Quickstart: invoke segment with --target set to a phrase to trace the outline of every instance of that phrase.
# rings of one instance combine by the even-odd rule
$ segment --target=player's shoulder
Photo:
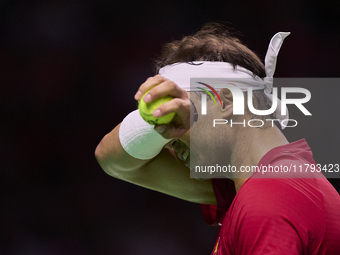
[[[235,202],[238,208],[242,207],[250,210],[254,213],[261,215],[265,213],[268,215],[291,214],[290,210],[293,208],[297,212],[302,212],[308,210],[314,210],[312,211],[323,209],[323,197],[320,191],[316,179],[288,178],[258,178],[254,177],[247,180],[247,181],[240,189],[235,198]]]
[[[310,164],[315,163],[311,149],[308,145],[305,139],[300,140],[276,147],[271,150],[262,157],[259,163],[259,166],[289,166],[291,171],[298,170],[295,168],[301,165],[306,164]]]

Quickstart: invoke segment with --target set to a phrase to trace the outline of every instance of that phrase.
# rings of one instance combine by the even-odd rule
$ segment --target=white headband
[[[263,90],[271,105],[273,101],[272,89],[273,87],[273,76],[275,71],[277,58],[280,49],[284,40],[291,32],[279,32],[273,36],[270,42],[265,58],[265,67],[266,77],[263,79],[255,75],[249,70],[238,65],[234,70],[232,63],[224,62],[197,61],[190,63],[177,63],[160,68],[159,74],[172,81],[182,88],[187,91],[202,91],[202,89],[190,87],[190,78],[218,78],[219,82],[228,83],[232,82],[243,91],[247,91],[247,88],[251,87],[255,90]],[[276,118],[282,121],[289,119],[288,110],[287,108],[286,115],[281,115],[281,104],[279,98],[276,111]],[[201,87],[207,89],[205,86],[200,86],[198,83],[196,87]],[[281,124],[282,129],[286,127]]]

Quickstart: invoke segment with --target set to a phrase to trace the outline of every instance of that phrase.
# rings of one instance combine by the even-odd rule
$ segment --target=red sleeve
[[[212,179],[213,188],[217,203],[217,205],[213,205],[201,204],[201,208],[203,216],[205,221],[208,225],[217,226],[221,222],[222,222],[226,211],[227,211],[231,204],[234,198],[236,193],[235,189],[234,182],[229,179]]]

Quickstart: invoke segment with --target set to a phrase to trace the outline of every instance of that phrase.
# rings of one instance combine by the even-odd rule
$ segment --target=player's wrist
[[[135,158],[145,160],[153,158],[158,155],[166,143],[167,143],[172,139],[166,139],[162,137],[159,133],[154,130],[154,126],[147,123],[140,115],[139,111],[135,110],[126,116],[122,122],[119,129],[119,136],[120,142],[125,151],[131,156]]]

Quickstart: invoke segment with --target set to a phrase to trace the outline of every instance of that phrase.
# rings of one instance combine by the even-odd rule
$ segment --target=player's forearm
[[[106,135],[104,137],[98,145],[95,151],[95,156],[99,164],[100,164],[104,171],[111,175],[116,175],[118,171],[120,174],[122,170],[127,171],[136,169],[142,166],[150,160],[145,160],[137,159],[129,155],[123,148],[120,142],[119,137],[119,131],[120,123],[112,131]]]

